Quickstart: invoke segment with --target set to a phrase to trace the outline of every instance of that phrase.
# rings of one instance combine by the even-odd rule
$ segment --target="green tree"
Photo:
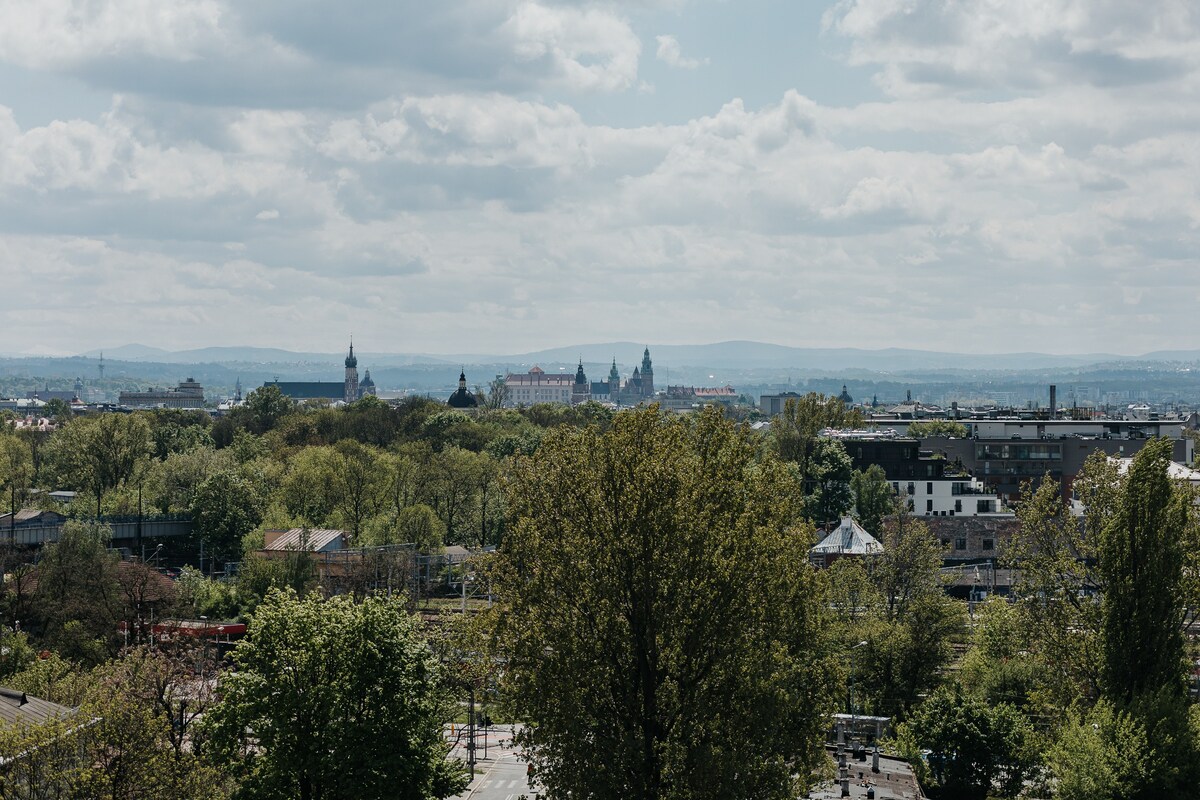
[[[1118,710],[1108,701],[1102,699],[1086,714],[1076,707],[1070,710],[1056,740],[1047,753],[1047,763],[1055,781],[1055,794],[1061,800],[1122,800],[1139,796],[1140,788],[1155,783],[1151,760],[1153,749],[1144,726],[1132,716]]]
[[[100,513],[104,495],[141,472],[151,455],[152,445],[149,425],[140,415],[110,413],[75,419],[55,432],[50,439],[46,454],[54,478],[62,485],[93,493],[96,504],[96,514]]]
[[[1034,732],[1027,720],[1013,706],[1006,704],[990,705],[956,687],[938,689],[918,710],[911,719],[898,727],[897,736],[933,797],[961,800],[985,800],[990,797],[1013,798],[1019,794],[1038,764]],[[927,767],[920,762],[916,749],[928,750]]]
[[[815,441],[807,461],[807,472],[802,476],[807,496],[805,507],[809,518],[819,524],[837,521],[852,508],[854,500],[851,484],[853,469],[851,460],[843,445],[838,440],[822,438]]]
[[[236,416],[251,433],[260,435],[275,428],[279,422],[294,411],[295,403],[281,392],[277,385],[265,385],[254,390],[246,397],[245,405],[237,409]]]
[[[237,797],[313,800],[358,800],[449,797],[466,785],[460,768],[447,761],[441,726],[451,712],[438,688],[439,668],[422,640],[414,620],[398,604],[374,596],[357,603],[344,596],[324,601],[312,594],[300,600],[293,594],[274,590],[256,610],[246,636],[233,653],[236,670],[221,675],[221,700],[203,720],[213,754],[242,780]]]
[[[1167,474],[1173,446],[1167,438],[1148,441],[1133,459],[1115,517],[1104,532],[1100,550],[1100,568],[1106,583],[1103,604],[1104,694],[1120,704],[1130,704],[1145,695],[1166,690],[1183,698],[1184,668],[1183,607],[1180,600],[1184,558],[1183,545],[1188,524],[1188,498],[1174,488]]]
[[[918,439],[937,438],[952,438],[965,439],[968,435],[968,429],[964,424],[951,420],[933,419],[913,422],[908,427],[906,432],[907,436]]]
[[[197,487],[192,499],[191,510],[197,535],[207,548],[213,559],[238,558],[243,537],[258,525],[262,517],[261,503],[250,483],[237,473],[230,471],[222,471],[213,474]]]
[[[834,706],[838,671],[827,620],[824,583],[807,561],[812,532],[803,526],[795,473],[772,457],[756,460],[756,440],[708,408],[691,420],[665,417],[652,408],[617,414],[610,430],[561,428],[548,434],[533,457],[517,459],[508,491],[511,525],[496,564],[497,636],[506,665],[504,686],[519,718],[531,724],[523,730],[541,781],[551,796],[658,798],[790,798],[820,760],[824,715]]]
[[[854,471],[850,481],[854,502],[854,515],[864,529],[877,538],[881,535],[883,518],[895,511],[897,500],[895,492],[882,467],[874,463],[864,471]]]
[[[1061,714],[1082,698],[1092,703],[1099,696],[1101,663],[1100,642],[1102,581],[1097,569],[1099,531],[1103,529],[1111,502],[1106,499],[1090,507],[1083,526],[1062,500],[1060,485],[1048,476],[1035,487],[1027,483],[1016,515],[1021,523],[1006,553],[1006,561],[1021,568],[1013,589],[1031,655],[1044,666],[1035,699],[1051,713]],[[1076,489],[1089,499],[1106,498],[1118,481],[1103,453],[1088,460],[1076,481]]]
[[[122,610],[121,588],[117,578],[117,554],[108,549],[112,533],[106,525],[70,520],[61,529],[58,541],[45,546],[37,566],[37,584],[32,605],[46,641],[57,647],[69,658],[97,663],[116,645],[117,624]]]

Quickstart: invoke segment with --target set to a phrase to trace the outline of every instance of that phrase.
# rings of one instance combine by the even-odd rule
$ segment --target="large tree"
[[[1164,690],[1182,697],[1185,689],[1182,585],[1184,560],[1184,543],[1189,521],[1188,496],[1174,488],[1168,475],[1173,443],[1165,438],[1149,441],[1132,460],[1115,516],[1104,531],[1100,549],[1100,568],[1105,581],[1103,608],[1103,689],[1106,696],[1118,703],[1127,704]]]
[[[300,600],[294,593],[273,590],[255,612],[246,635],[233,654],[236,669],[222,674],[219,703],[210,710],[203,723],[213,754],[242,780],[237,797],[312,800],[419,800],[452,796],[465,785],[460,768],[447,761],[441,730],[451,711],[439,689],[439,670],[418,630],[416,622],[398,603],[371,596],[358,604],[345,595],[325,601],[313,593]]]
[[[710,408],[691,420],[667,417],[654,408],[617,414],[609,430],[562,428],[548,435],[533,456],[517,460],[508,489],[511,527],[504,540],[497,565],[498,625],[506,688],[520,719],[540,781],[552,796],[587,798],[781,798],[794,796],[794,775],[804,781],[819,758],[825,714],[832,709],[839,686],[828,627],[824,583],[807,561],[812,531],[803,525],[795,472],[771,456],[756,459],[757,443]]]

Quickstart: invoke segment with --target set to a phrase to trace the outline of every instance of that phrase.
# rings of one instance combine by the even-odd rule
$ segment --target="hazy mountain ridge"
[[[654,363],[678,368],[697,367],[726,369],[767,368],[807,370],[867,370],[885,372],[908,370],[1033,370],[1135,362],[1200,361],[1200,351],[1159,351],[1133,356],[1104,353],[1078,354],[1017,353],[975,354],[900,348],[865,349],[857,348],[808,348],[750,341],[730,341],[695,345],[649,345]],[[614,357],[619,365],[638,365],[646,344],[625,341],[567,346],[516,354],[461,353],[453,354],[358,352],[360,366],[463,365],[494,365],[573,364],[582,359],[585,364],[608,364]],[[103,350],[106,360],[179,364],[274,365],[339,365],[346,354],[290,351],[278,348],[240,347],[209,347],[180,351],[168,351],[138,343]],[[96,359],[102,351],[94,350],[82,355]]]

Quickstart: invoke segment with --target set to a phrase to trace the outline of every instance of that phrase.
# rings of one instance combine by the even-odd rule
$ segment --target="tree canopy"
[[[514,524],[504,543],[496,570],[500,653],[506,661],[505,684],[521,719],[541,783],[555,796],[640,798],[780,798],[793,796],[793,774],[805,779],[819,759],[825,712],[831,709],[838,684],[832,643],[826,631],[824,583],[807,562],[812,530],[802,525],[795,474],[771,456],[758,461],[754,441],[711,409],[692,420],[669,418],[650,408],[618,415],[607,433],[595,428],[551,432],[533,456],[518,460],[508,491]]]

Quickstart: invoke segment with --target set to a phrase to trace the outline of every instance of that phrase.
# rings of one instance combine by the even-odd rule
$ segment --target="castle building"
[[[554,402],[574,405],[590,401],[632,406],[650,401],[655,397],[653,367],[648,348],[646,348],[640,366],[635,366],[632,376],[622,383],[614,357],[607,381],[591,382],[586,376],[581,359],[574,374],[547,374],[536,366],[526,374],[508,374],[505,379],[509,394],[508,405],[516,406],[544,402]]]
[[[332,403],[339,402],[351,403],[367,395],[375,396],[376,390],[368,370],[360,386],[357,370],[357,358],[354,354],[352,341],[345,362],[345,370],[343,382],[329,381],[281,381],[277,379],[264,383],[264,386],[277,386],[283,395],[297,401],[312,400],[324,400]]]

